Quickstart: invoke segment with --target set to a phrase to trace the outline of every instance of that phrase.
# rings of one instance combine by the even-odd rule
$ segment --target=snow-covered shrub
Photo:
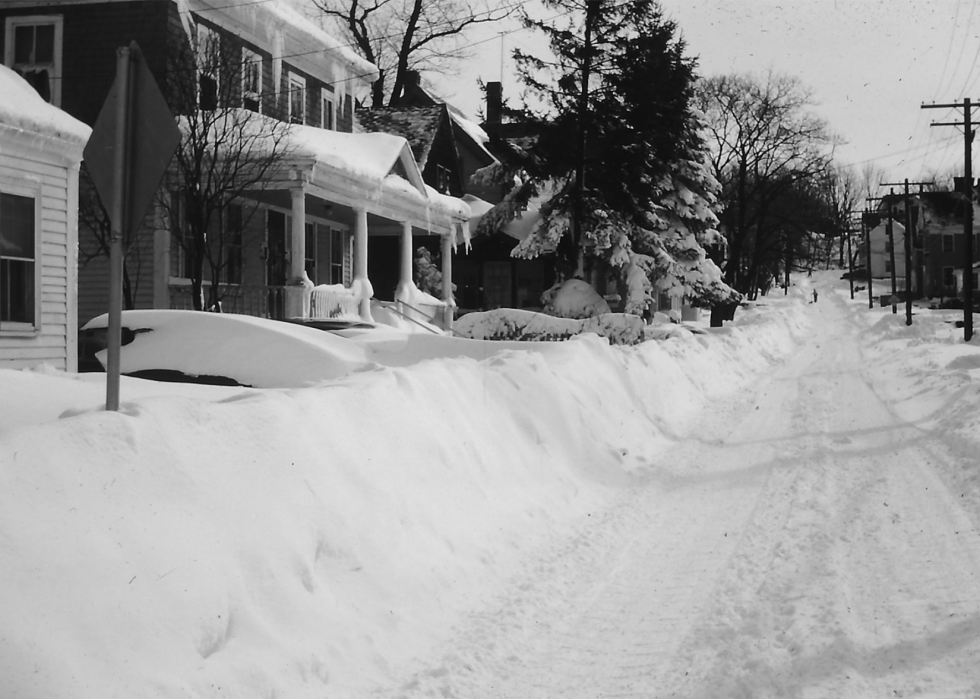
[[[545,313],[561,318],[581,319],[610,313],[610,308],[601,295],[588,283],[579,279],[570,279],[563,282],[559,282],[543,293],[541,298]]]
[[[642,342],[644,338],[644,323],[641,317],[628,314],[608,313],[584,319],[563,318],[519,309],[501,308],[483,312],[468,313],[455,321],[453,329],[455,333],[468,338],[501,341],[561,341],[586,333],[592,333],[608,339],[610,344],[629,345]]]

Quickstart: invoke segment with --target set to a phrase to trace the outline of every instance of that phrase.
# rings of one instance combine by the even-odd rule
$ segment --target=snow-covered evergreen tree
[[[532,197],[542,197],[540,222],[513,253],[524,258],[556,253],[570,275],[583,273],[583,257],[602,260],[617,276],[627,292],[626,311],[639,313],[649,308],[658,289],[701,305],[732,301],[739,296],[722,281],[720,269],[706,256],[705,247],[724,244],[714,212],[719,187],[706,163],[707,154],[700,114],[692,107],[695,61],[685,56],[685,44],[654,0],[588,0],[585,12],[576,0],[543,0],[549,11],[563,10],[564,21],[525,19],[527,25],[546,33],[555,59],[549,61],[517,52],[516,57],[530,97],[547,106],[538,112],[526,107],[510,117],[530,124],[538,136],[522,146],[497,142],[503,166],[485,175],[515,179],[518,184],[487,218],[483,226],[494,229],[522,212]]]

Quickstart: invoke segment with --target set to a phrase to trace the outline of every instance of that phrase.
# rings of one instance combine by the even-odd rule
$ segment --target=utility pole
[[[904,186],[904,196],[905,230],[904,237],[905,272],[905,290],[906,326],[912,325],[912,257],[913,253],[912,238],[912,225],[909,188],[910,184],[918,185],[921,192],[921,187],[927,184],[935,184],[931,182],[911,182],[906,178],[903,183],[882,183],[882,186]],[[894,279],[894,245],[893,247],[893,275]]]
[[[875,227],[866,222],[865,231],[866,253],[866,262],[868,282],[869,298],[869,308],[874,309],[874,302],[872,276],[872,266],[871,241],[870,234]],[[866,197],[866,202],[881,201],[883,197]],[[870,217],[873,213],[868,206],[864,215]]]
[[[970,341],[973,335],[973,260],[974,256],[973,243],[973,202],[974,198],[972,164],[972,144],[974,137],[972,114],[975,107],[970,98],[964,98],[962,103],[920,105],[924,109],[963,109],[963,123],[951,122],[933,122],[930,126],[962,126],[964,134],[964,178],[966,202],[966,211],[964,217],[964,258],[963,265],[964,317],[964,341]]]
[[[572,251],[576,268],[575,276],[584,278],[584,254],[582,242],[582,220],[584,212],[585,178],[585,166],[587,135],[587,125],[589,114],[589,86],[592,70],[593,28],[600,15],[602,0],[586,0],[586,10],[583,65],[582,66],[582,81],[578,106],[578,137],[575,176],[575,194],[572,237],[573,238]]]
[[[888,204],[888,217],[886,225],[888,240],[890,268],[891,272],[891,299],[892,313],[897,315],[897,274],[895,260],[893,221],[893,212],[891,200]],[[889,192],[890,197],[894,195],[894,191],[892,188]]]

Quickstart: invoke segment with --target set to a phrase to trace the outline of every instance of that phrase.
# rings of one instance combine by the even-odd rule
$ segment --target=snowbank
[[[362,371],[313,387],[291,390],[259,390],[179,386],[182,394],[136,397],[128,391],[146,382],[124,382],[122,411],[101,413],[81,388],[99,380],[0,370],[0,385],[27,381],[63,418],[35,424],[18,423],[20,405],[0,393],[0,617],[0,696],[86,699],[119,696],[189,697],[364,696],[402,676],[414,657],[431,653],[463,617],[496,591],[523,558],[628,486],[638,473],[657,468],[657,457],[673,440],[692,434],[704,405],[738,390],[789,352],[806,328],[805,305],[794,299],[748,310],[722,331],[616,348],[592,334],[561,343],[535,343],[536,349],[419,334],[390,341],[386,355],[406,366]],[[459,357],[438,359],[452,345]]]

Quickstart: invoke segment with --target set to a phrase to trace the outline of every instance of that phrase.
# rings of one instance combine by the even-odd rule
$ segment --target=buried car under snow
[[[271,388],[297,387],[340,377],[371,364],[366,350],[359,344],[325,331],[290,323],[242,315],[180,310],[132,310],[122,312],[123,342],[120,355],[120,369],[122,374],[151,379]],[[109,316],[102,314],[82,326],[80,345],[96,350],[92,353],[104,367],[106,362],[105,335]]]

